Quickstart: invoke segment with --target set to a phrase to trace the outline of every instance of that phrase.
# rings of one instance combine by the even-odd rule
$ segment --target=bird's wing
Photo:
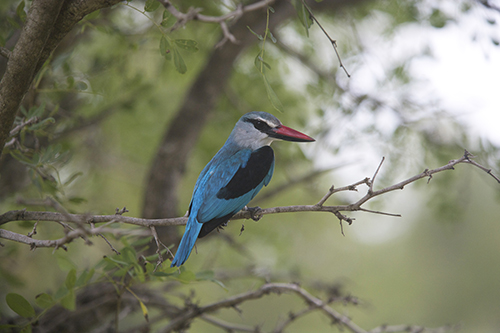
[[[271,179],[274,167],[274,154],[272,148],[265,146],[253,151],[246,149],[238,151],[237,153],[226,158],[214,162],[200,180],[193,197],[193,208],[197,207],[197,221],[203,223],[208,222],[214,219],[234,214],[240,210],[259,192],[263,185],[267,185]]]

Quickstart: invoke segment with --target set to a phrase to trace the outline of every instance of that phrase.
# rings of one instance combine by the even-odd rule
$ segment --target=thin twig
[[[332,39],[313,14],[311,10],[307,5],[304,0],[302,0],[302,3],[306,9],[309,13],[311,18],[316,22],[325,35],[330,41],[332,45],[337,56],[339,62],[339,66],[343,69],[347,76],[347,78],[351,76],[344,65],[342,61],[339,53],[337,47],[336,40]]]
[[[327,193],[316,205],[320,207],[322,207],[327,200],[334,194],[343,191],[356,191],[357,193],[357,186],[362,185],[360,184],[365,184],[369,185],[370,180],[367,176],[367,178],[347,186],[336,188],[332,185],[332,186]]]
[[[388,216],[397,217],[401,217],[401,214],[389,213],[385,212],[377,211],[361,208],[358,210],[361,211],[375,214],[379,214]]]
[[[150,226],[151,233],[156,243],[157,248],[156,252],[158,255],[157,263],[153,272],[155,272],[159,266],[160,267],[162,266],[161,265],[164,261],[163,257],[161,253],[160,245],[164,247],[168,251],[169,255],[173,258],[174,256],[173,254],[167,246],[163,243],[160,240],[155,227],[154,226]]]
[[[398,332],[411,333],[443,333],[453,331],[457,331],[460,329],[460,325],[449,325],[441,327],[435,328],[430,328],[421,326],[413,325],[401,325],[384,325],[374,328],[366,333],[394,333]]]
[[[212,316],[205,314],[200,316],[201,319],[205,321],[223,329],[228,332],[234,332],[238,331],[243,332],[258,332],[257,328],[245,325],[243,325],[232,323],[227,322],[213,316]]]
[[[273,293],[280,295],[284,292],[290,292],[295,294],[320,311],[334,322],[354,333],[366,333],[366,331],[351,321],[351,319],[337,312],[320,299],[315,297],[302,288],[295,284],[279,283],[269,283],[256,290],[236,295],[220,301],[204,306],[197,306],[186,311],[175,318],[168,324],[162,332],[169,332],[177,330],[183,327],[194,319],[206,313],[211,313],[223,308],[233,308],[238,305],[249,300],[262,298],[264,296]]]
[[[310,306],[305,308],[300,311],[294,313],[290,312],[287,319],[278,324],[273,331],[273,333],[280,333],[284,331],[284,329],[294,321],[299,318],[304,316],[316,310],[316,308],[312,306]]]
[[[188,22],[192,20],[195,20],[208,23],[216,23],[220,25],[224,37],[221,40],[215,47],[220,47],[228,40],[235,44],[240,43],[228,29],[227,22],[229,19],[233,23],[235,22],[245,13],[265,8],[274,2],[274,0],[263,0],[245,6],[239,5],[237,7],[234,11],[220,16],[209,16],[200,14],[201,9],[195,8],[189,8],[188,13],[182,13],[168,0],[158,0],[178,21],[169,29],[172,31],[181,28]]]
[[[9,59],[11,54],[11,51],[4,47],[1,47],[0,45],[0,56],[2,56],[6,58],[7,59]]]
[[[382,159],[373,176],[369,184],[369,192],[373,192],[373,188],[375,181],[376,177],[378,174],[383,163],[385,159],[385,157],[382,157]]]
[[[122,254],[116,249],[114,247],[102,233],[98,233],[97,235],[103,238],[108,245],[109,247],[110,245],[111,250],[114,252],[118,255]]]
[[[28,237],[32,238],[32,236],[37,234],[36,227],[37,229],[38,222],[39,221],[35,222],[34,226],[32,230],[32,231],[27,234]]]
[[[21,130],[21,129],[25,127],[36,123],[40,121],[41,120],[37,117],[33,117],[25,121],[24,120],[18,125],[12,129],[9,133],[10,136],[12,137],[19,133]]]

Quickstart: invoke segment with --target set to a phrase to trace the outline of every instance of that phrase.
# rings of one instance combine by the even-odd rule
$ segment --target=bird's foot
[[[259,206],[253,207],[249,207],[245,206],[245,210],[246,210],[250,213],[252,220],[257,221],[259,221],[262,217],[262,213],[261,215],[262,210]]]
[[[218,233],[219,232],[225,229],[223,228],[225,227],[229,224],[228,223],[227,221],[223,223],[218,226],[217,227],[216,229]]]

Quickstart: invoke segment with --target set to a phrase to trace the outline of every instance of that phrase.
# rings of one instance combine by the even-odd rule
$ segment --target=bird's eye
[[[259,130],[260,131],[264,132],[270,129],[270,126],[265,122],[261,120],[254,120],[253,123],[255,128]]]

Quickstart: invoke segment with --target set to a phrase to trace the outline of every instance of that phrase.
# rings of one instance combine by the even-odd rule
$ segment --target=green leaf
[[[270,37],[273,43],[276,44],[277,42],[277,40],[269,29],[267,30]]]
[[[137,262],[137,255],[135,251],[132,247],[128,246],[126,247],[125,247],[120,251],[121,253],[121,258],[126,262],[129,264],[136,264]]]
[[[169,28],[170,28],[177,22],[177,18],[175,16],[171,15],[169,11],[167,10],[166,9],[163,13],[163,19],[161,23],[161,26],[168,29]]]
[[[27,157],[19,152],[20,151],[14,150],[10,152],[11,156],[20,162],[27,165],[31,165],[31,160]]]
[[[311,26],[313,22],[308,11],[305,7],[301,0],[293,0],[292,3],[297,13],[299,20],[304,27],[305,28],[307,37],[309,37],[309,29]]]
[[[73,173],[64,183],[64,186],[66,186],[70,184],[77,178],[78,178],[78,177],[83,175],[83,172],[75,172],[77,173]]]
[[[183,49],[187,50],[191,52],[195,52],[199,50],[198,49],[197,42],[193,40],[185,39],[176,39],[175,41],[176,45]]]
[[[432,13],[429,19],[430,24],[434,27],[437,28],[443,28],[447,23],[449,19],[443,12],[438,9],[433,9]]]
[[[75,286],[76,282],[76,271],[75,269],[71,269],[68,273],[68,274],[66,278],[65,285],[68,290],[72,290]]]
[[[255,68],[256,67],[259,71],[260,73],[264,74],[264,68],[261,66],[263,65],[269,69],[270,71],[271,67],[267,62],[265,62],[261,56],[261,53],[263,52],[259,52],[254,61]]]
[[[259,40],[263,41],[264,39],[262,35],[258,34],[252,30],[248,25],[247,27],[251,33],[255,35]]]
[[[55,119],[51,117],[49,117],[39,122],[29,126],[30,127],[27,127],[28,130],[33,131],[46,127],[48,124],[52,124],[55,123]]]
[[[131,289],[127,287],[127,290],[139,301],[144,318],[145,316],[146,321],[149,321],[148,316],[148,310],[144,303],[142,301]]]
[[[28,112],[28,118],[37,117],[42,117],[44,112],[45,112],[45,105],[43,102],[40,106],[36,107],[32,107]]]
[[[99,10],[96,10],[92,12],[86,16],[85,17],[86,20],[91,20],[95,19],[99,16],[100,12],[100,8]]]
[[[35,296],[35,302],[40,308],[45,309],[49,308],[54,305],[55,301],[52,296],[46,293],[42,293]]]
[[[224,284],[224,283],[216,279],[211,279],[210,281],[218,285],[222,288],[226,290],[227,290],[227,288]]]
[[[109,257],[104,257],[103,260],[108,262],[111,263],[115,264],[115,266],[120,267],[124,266],[128,266],[128,263],[124,261],[117,260]]]
[[[196,273],[196,277],[198,281],[209,281],[214,283],[225,289],[226,289],[225,285],[220,281],[216,279],[215,278],[214,272],[211,270],[206,270],[208,271],[203,271]]]
[[[8,293],[6,296],[6,300],[7,304],[9,307],[11,309],[17,314],[22,317],[27,318],[34,317],[35,315],[35,311],[31,304],[22,296],[16,293]]]
[[[168,267],[164,267],[159,270],[155,271],[157,272],[152,273],[153,276],[157,276],[162,277],[174,275],[178,271],[177,267],[170,267],[166,266]]]
[[[27,16],[25,11],[24,10],[25,6],[25,2],[24,0],[20,2],[16,9],[16,13],[18,17],[19,17],[22,22],[25,22]]]
[[[7,20],[10,25],[15,29],[20,29],[21,27],[17,21],[11,17],[7,17]]]
[[[67,200],[72,203],[79,204],[86,202],[87,202],[87,199],[80,197],[71,197]]]
[[[135,247],[137,247],[135,248],[151,243],[153,238],[151,237],[143,237],[135,240],[129,245]],[[148,258],[147,256],[146,258]]]
[[[176,277],[176,280],[181,281],[179,282],[184,283],[186,284],[196,280],[196,276],[193,272],[186,270],[182,272]]]
[[[60,302],[63,307],[71,311],[75,310],[76,306],[76,298],[74,290],[69,290],[69,292],[67,295],[62,298]]]
[[[148,310],[145,304],[139,299],[138,300],[140,304],[143,315],[147,322],[148,320],[149,322],[148,314]]]
[[[67,288],[63,285],[62,284],[56,292],[55,292],[53,296],[55,300],[59,300],[66,296],[69,292]]]
[[[118,277],[122,277],[124,276],[130,271],[131,265],[127,266],[124,266],[117,270],[113,272],[113,276]]]
[[[160,3],[156,0],[147,0],[145,4],[144,9],[147,12],[152,12],[156,10],[160,5]]]
[[[170,44],[165,36],[163,35],[160,40],[160,51],[161,55],[165,57],[167,60],[171,60],[172,56],[171,55],[171,48]]]
[[[8,330],[6,329],[12,328],[16,328],[20,327],[18,325],[10,324],[1,324],[0,327],[0,331],[6,330],[4,331],[9,332],[14,330]]]
[[[68,85],[68,89],[69,89],[73,88],[75,81],[73,76],[68,76],[66,79]]]
[[[197,280],[210,280],[214,278],[214,273],[212,270],[208,270],[206,271],[201,271],[196,273],[196,276]]]
[[[82,287],[86,285],[88,285],[87,284],[93,276],[95,272],[95,270],[93,267],[90,271],[86,270],[84,270],[80,276],[78,278],[75,285],[77,287]]]
[[[177,48],[174,48],[173,53],[173,58],[175,66],[178,72],[182,74],[186,73],[187,69],[186,65],[184,61]]]
[[[77,81],[75,85],[75,89],[81,91],[83,91],[87,89],[88,87],[87,83],[83,81]]]
[[[27,325],[23,327],[19,332],[20,333],[30,333],[32,332],[32,328],[31,325]]]
[[[262,75],[266,89],[267,94],[270,101],[272,105],[276,110],[280,112],[284,112],[282,103],[278,97],[269,83],[265,75]]]

